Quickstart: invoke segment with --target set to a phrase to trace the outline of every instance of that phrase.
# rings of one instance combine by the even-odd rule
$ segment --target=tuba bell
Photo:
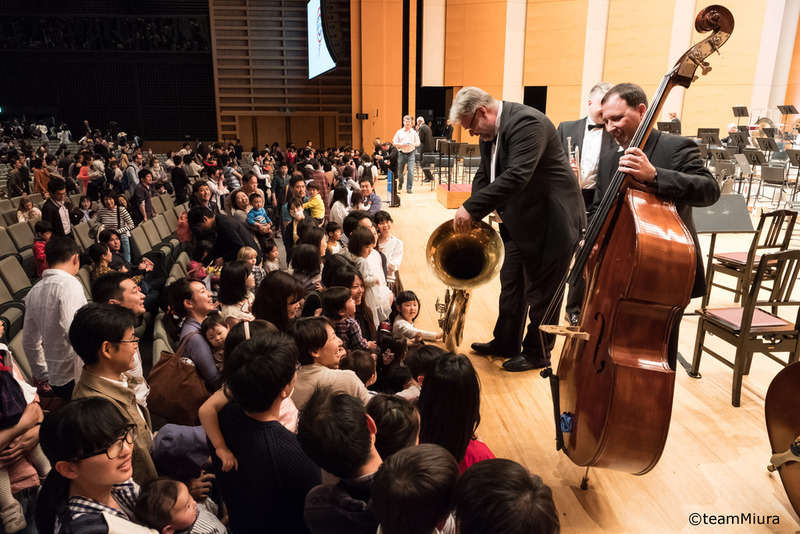
[[[436,309],[440,314],[439,324],[444,333],[444,343],[447,350],[451,352],[455,351],[462,341],[465,318],[469,305],[471,290],[484,284],[496,276],[502,264],[504,256],[504,246],[498,233],[488,224],[481,221],[474,222],[473,227],[468,233],[455,233],[453,220],[441,224],[430,236],[426,248],[426,257],[427,265],[436,277],[448,286],[443,303],[437,298]]]

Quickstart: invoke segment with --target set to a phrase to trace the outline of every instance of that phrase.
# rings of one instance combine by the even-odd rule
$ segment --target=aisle
[[[639,477],[609,470],[591,470],[589,490],[578,488],[584,471],[555,449],[553,413],[549,384],[535,372],[511,374],[501,369],[502,360],[470,354],[469,345],[474,341],[489,341],[497,314],[499,283],[497,279],[474,291],[460,351],[467,353],[478,371],[482,386],[482,418],[478,433],[498,457],[506,457],[519,462],[538,475],[552,488],[564,532],[794,532],[800,528],[777,475],[765,471],[771,453],[764,423],[764,396],[770,381],[781,367],[764,357],[755,357],[751,374],[744,379],[741,408],[730,406],[731,370],[710,357],[702,359],[702,380],[693,380],[680,368],[677,375],[670,435],[660,462],[649,474]],[[404,241],[405,251],[401,271],[405,287],[416,292],[422,303],[417,326],[426,329],[436,329],[435,298],[443,296],[445,287],[431,273],[425,262],[425,246],[429,235],[442,222],[452,218],[455,210],[447,210],[436,201],[435,193],[417,182],[412,195],[402,195],[400,208],[385,208],[393,216],[395,235]],[[710,516],[750,514],[752,523],[691,526],[690,515],[696,513]],[[680,352],[690,360],[696,332],[696,318],[689,316],[681,323]],[[375,187],[384,199],[388,198],[385,179]],[[764,525],[767,516],[777,516],[778,524]],[[691,302],[690,311],[699,306],[699,300]],[[554,352],[554,368],[560,347]],[[736,241],[724,244],[736,247]]]

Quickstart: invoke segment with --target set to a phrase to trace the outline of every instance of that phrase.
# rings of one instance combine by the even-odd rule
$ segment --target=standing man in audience
[[[449,117],[446,120],[446,125],[443,133],[443,137],[449,140],[452,139],[453,130],[453,126]]]
[[[58,179],[51,179],[48,185],[49,198],[44,204],[42,208],[42,220],[49,222],[52,227],[52,236],[66,236],[74,240],[70,218],[70,208],[66,203],[66,182]]]
[[[398,191],[403,188],[403,173],[406,172],[406,190],[410,195],[412,191],[415,166],[415,157],[416,149],[420,144],[420,138],[416,131],[413,129],[414,121],[413,117],[406,115],[403,119],[403,128],[399,129],[395,134],[392,143],[398,151],[398,171],[395,177]]]
[[[127,375],[134,366],[139,340],[134,334],[135,316],[131,311],[120,306],[94,303],[85,304],[76,313],[68,333],[73,347],[84,364],[83,372],[75,388],[74,398],[101,397],[112,402],[131,426],[135,427],[132,462],[134,481],[139,484],[158,476],[151,455],[153,437],[149,411],[145,406],[137,402],[134,383]]]
[[[21,170],[24,164],[24,156],[20,156],[11,162],[12,169],[9,172],[7,178],[7,190],[10,198],[22,196],[24,194],[29,194],[29,185],[23,182]]]
[[[599,163],[595,205],[599,204],[617,170],[626,173],[660,197],[674,201],[679,215],[691,233],[695,244],[697,265],[691,298],[703,296],[706,290],[704,271],[700,248],[692,217],[692,206],[710,206],[718,200],[720,193],[719,186],[712,173],[704,166],[696,143],[685,138],[652,130],[643,150],[629,145],[647,110],[647,96],[640,86],[629,83],[622,83],[611,88],[602,99],[602,113],[607,129],[614,137],[617,143],[624,151],[610,151],[602,156]],[[671,368],[675,368],[677,354],[678,326],[672,329],[668,355]]]
[[[217,260],[219,265],[236,260],[240,249],[246,246],[258,251],[257,264],[261,263],[263,254],[252,233],[239,219],[223,214],[217,215],[205,208],[199,206],[191,209],[188,213],[188,223],[193,233],[197,239],[207,239],[215,244],[208,256],[206,261]]]
[[[125,175],[123,179],[123,190],[128,190],[133,191],[139,184],[139,173],[142,167],[143,159],[141,152],[137,152],[134,156],[131,162],[125,170]]]
[[[420,116],[417,119],[417,129],[420,140],[420,154],[419,163],[421,166],[422,158],[422,154],[433,152],[434,147],[433,135],[430,127],[424,122],[424,118]],[[425,176],[424,182],[429,182],[433,180],[433,176],[431,171],[423,167],[423,172]]]
[[[175,192],[175,202],[179,205],[184,203],[188,200],[191,183],[189,176],[187,173],[187,168],[191,170],[191,165],[183,165],[181,157],[177,155],[173,157],[173,162],[174,166],[171,170],[171,179]],[[191,156],[189,156],[190,162],[191,164]]]
[[[33,286],[25,298],[26,310],[23,328],[23,347],[31,367],[34,385],[45,392],[50,390],[65,401],[70,400],[74,386],[81,373],[81,364],[72,349],[69,338],[69,329],[75,312],[87,302],[82,285],[76,277],[80,267],[79,248],[73,239],[53,236],[45,247],[45,255],[50,268],[44,271],[41,280]]]
[[[505,249],[505,258],[500,273],[501,288],[498,317],[494,330],[494,339],[486,343],[472,343],[472,349],[479,354],[493,354],[509,358],[502,367],[509,371],[525,371],[548,366],[555,339],[553,335],[544,335],[545,347],[540,342],[539,327],[566,271],[585,224],[585,215],[579,186],[553,124],[539,111],[518,103],[498,101],[478,87],[464,87],[455,97],[450,114],[451,120],[462,124],[471,134],[480,136],[481,163],[474,178],[471,197],[455,212],[454,225],[457,233],[469,232],[475,222],[495,211],[501,220],[500,233]],[[527,308],[530,323],[523,339]],[[557,316],[550,321],[558,322]]]
[[[134,208],[131,212],[134,223],[138,225],[154,217],[154,211],[151,198],[152,198],[151,184],[153,179],[151,171],[147,169],[142,169],[139,173],[139,183],[136,187],[131,198],[131,202]]]
[[[569,158],[572,167],[580,184],[586,209],[593,204],[597,177],[597,169],[600,156],[611,149],[616,149],[617,145],[613,137],[606,129],[603,121],[601,100],[607,91],[613,86],[609,83],[601,82],[591,88],[588,99],[588,115],[582,119],[560,123],[557,130],[564,150]],[[582,277],[579,283],[569,289],[566,308],[568,319],[571,325],[577,325],[579,319],[585,288],[585,284]],[[577,148],[579,153],[579,159],[573,162],[569,151]]]

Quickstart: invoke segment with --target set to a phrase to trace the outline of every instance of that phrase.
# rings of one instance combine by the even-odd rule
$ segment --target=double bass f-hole
[[[601,348],[604,344],[599,342],[599,340],[604,338],[605,322],[603,315],[598,313],[594,318],[596,322],[600,324],[600,327],[597,336],[598,342],[595,343],[595,349],[593,357],[593,366],[596,373],[601,373],[605,368],[605,358],[600,356]]]

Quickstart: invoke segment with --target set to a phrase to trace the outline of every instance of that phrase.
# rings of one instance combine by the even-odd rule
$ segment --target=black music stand
[[[461,144],[459,147],[458,155],[462,158],[462,173],[467,172],[463,169],[468,168],[471,173],[472,167],[473,158],[480,155],[479,149],[479,145]],[[470,184],[471,182],[471,177],[468,172],[467,176],[470,178]],[[466,178],[465,181],[466,184]]]
[[[670,133],[675,134],[679,134],[680,132],[679,123],[670,121],[668,122],[662,122],[658,121],[657,124],[657,129],[662,132]]]
[[[757,137],[756,140],[761,150],[770,154],[770,155],[778,149],[775,139],[771,137]]]
[[[717,128],[698,128],[697,131],[697,137],[701,139],[703,134],[714,134],[719,135],[721,129]]]
[[[447,190],[450,190],[452,179],[452,169],[454,161],[454,155],[458,153],[458,146],[461,144],[451,141],[440,143],[440,146],[444,149],[443,154],[446,158],[447,166]],[[441,184],[441,158],[439,163],[440,182]]]
[[[737,125],[738,125],[742,117],[749,117],[749,113],[746,106],[732,106],[733,115],[737,118]]]
[[[781,124],[787,124],[787,119],[788,115],[798,114],[798,111],[795,106],[791,105],[781,105],[777,106],[777,107],[782,116]]]
[[[762,166],[766,164],[766,159],[764,153],[757,149],[753,148],[746,148],[743,153],[750,165],[754,167],[757,166]]]
[[[777,128],[771,127],[763,127],[762,130],[765,136],[768,138],[774,139],[777,134],[778,130]]]
[[[718,133],[703,133],[699,136],[705,144],[709,145],[709,147],[714,146],[720,147],[724,145],[723,144],[720,139]]]
[[[693,208],[693,216],[696,232],[711,234],[706,272],[706,281],[707,289],[702,301],[701,308],[706,309],[710,290],[710,278],[711,268],[717,234],[723,233],[727,234],[740,233],[755,233],[745,198],[739,194],[730,195],[722,195],[716,203],[710,206]]]
[[[730,156],[727,151],[723,148],[709,148],[708,150],[711,156],[712,161],[716,163],[719,162],[730,162]]]
[[[797,167],[797,173],[796,177],[793,191],[792,200],[794,203],[798,188],[798,183],[800,180],[800,150],[794,149],[787,149],[786,152],[790,167]]]
[[[750,131],[750,127],[747,125],[738,125],[737,128],[738,131],[744,133],[749,136]]]
[[[748,145],[748,141],[749,137],[746,133],[738,132],[729,132],[729,136],[731,140],[731,143],[737,146],[744,146]]]

